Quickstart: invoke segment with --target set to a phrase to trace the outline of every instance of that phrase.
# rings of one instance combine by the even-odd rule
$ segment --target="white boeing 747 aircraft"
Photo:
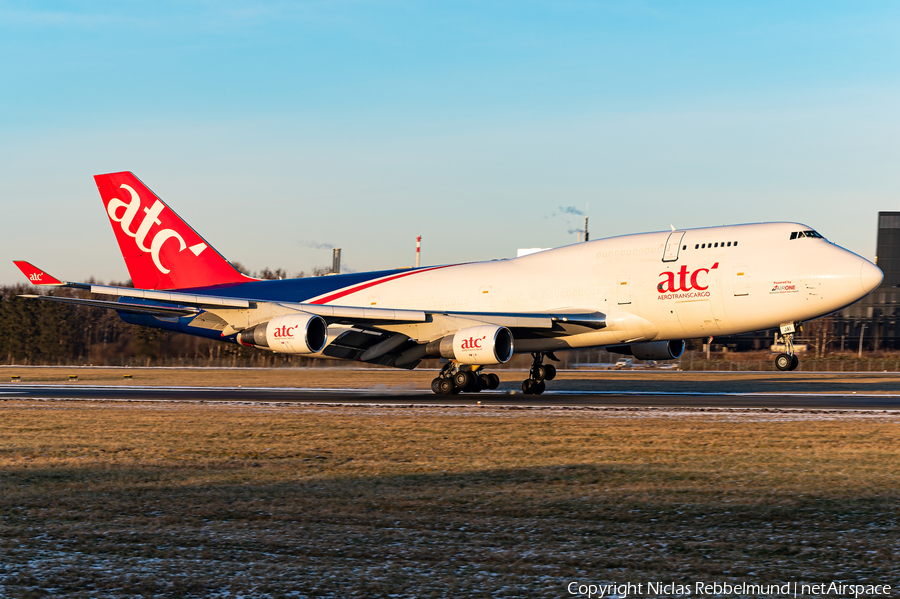
[[[410,369],[426,358],[448,359],[431,388],[437,393],[473,392],[499,385],[498,377],[484,368],[506,362],[516,353],[531,353],[534,362],[522,391],[539,395],[557,371],[543,359],[565,349],[600,347],[642,359],[666,360],[680,357],[687,339],[730,335],[780,326],[788,350],[775,359],[780,370],[797,368],[791,341],[797,324],[831,313],[864,297],[881,283],[884,274],[873,263],[832,243],[804,224],[782,222],[739,225],[626,235],[572,245],[507,260],[285,280],[256,280],[239,272],[129,171],[94,177],[135,288],[63,282],[22,260],[15,262],[33,284],[63,286],[115,297],[115,301],[42,295],[27,297],[115,309],[126,322],[256,347],[260,350],[359,361]]]

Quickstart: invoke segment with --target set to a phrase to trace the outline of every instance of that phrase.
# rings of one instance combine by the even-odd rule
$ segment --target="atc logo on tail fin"
[[[184,289],[243,282],[254,280],[240,273],[131,172],[118,172],[94,177],[134,286],[140,289]]]

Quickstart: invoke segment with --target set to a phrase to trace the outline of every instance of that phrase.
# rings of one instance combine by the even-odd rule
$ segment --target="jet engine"
[[[673,340],[671,341],[663,341],[639,343],[624,345],[609,346],[605,348],[608,352],[630,355],[642,360],[668,360],[680,358],[685,348],[685,340]]]
[[[500,364],[509,361],[513,354],[513,336],[508,328],[495,325],[484,325],[462,329],[453,334],[428,343],[426,349],[426,354],[430,356],[441,357],[455,360],[462,364],[476,365]]]
[[[238,335],[238,342],[244,345],[251,345],[272,350],[278,352],[296,354],[305,354],[316,353],[324,349],[327,341],[327,326],[323,318],[312,314],[304,313],[299,313],[275,317],[269,321],[241,331]]]

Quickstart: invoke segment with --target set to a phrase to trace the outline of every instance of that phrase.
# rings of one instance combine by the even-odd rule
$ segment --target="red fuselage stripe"
[[[356,292],[387,282],[415,274],[438,269],[450,267],[454,265],[441,266],[419,269],[370,282],[360,284],[313,301],[308,302],[314,304],[324,304],[335,300]]]

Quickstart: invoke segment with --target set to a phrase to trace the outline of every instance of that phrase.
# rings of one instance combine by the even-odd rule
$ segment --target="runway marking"
[[[845,393],[751,392],[688,392],[616,391],[579,391],[567,390],[547,391],[541,395],[528,395],[518,392],[484,390],[480,392],[449,396],[454,399],[477,401],[480,396],[493,399],[512,398],[520,398],[534,400],[551,396],[590,396],[675,397],[708,397],[763,398],[767,397],[786,398],[830,398],[891,399],[900,398],[900,394],[886,393]],[[437,399],[442,396],[432,394],[425,390],[401,388],[397,389],[324,388],[208,387],[178,387],[92,386],[62,387],[49,385],[32,385],[27,388],[10,391],[0,391],[0,394],[25,395],[32,391],[37,393],[51,389],[62,392],[68,390],[84,392],[145,391],[176,392],[172,400],[179,401],[177,391],[243,391],[256,392],[260,391],[273,394],[307,393],[320,393],[325,397],[339,393],[346,393],[364,396],[382,396],[386,395],[403,396],[428,396]],[[264,401],[260,400],[232,398],[218,401],[224,402],[247,401]],[[141,401],[158,400],[152,398],[123,398],[123,401]],[[218,400],[190,399],[186,401],[200,401],[213,402]],[[62,395],[56,395],[61,399],[70,399]],[[45,396],[48,400],[54,396]],[[105,397],[92,399],[110,399]],[[159,400],[166,401],[171,398]]]
[[[862,417],[895,418],[899,414],[896,410],[873,408],[819,408],[785,407],[671,406],[595,406],[498,404],[478,405],[472,403],[458,404],[373,403],[305,402],[287,402],[242,400],[211,400],[203,401],[160,399],[105,398],[101,399],[83,398],[31,397],[22,399],[50,402],[137,403],[169,404],[220,407],[294,408],[298,407],[317,408],[439,409],[501,411],[599,412],[614,415],[644,414],[648,416],[663,415],[676,417],[710,415],[760,417],[770,418],[774,416],[809,418],[815,419],[841,417]]]
[[[365,395],[424,395],[428,390],[402,387],[350,388],[284,387],[183,386],[117,385],[68,385],[32,384],[25,386],[17,384],[0,384],[0,387],[16,388],[16,391],[0,391],[0,394],[25,394],[30,389],[76,390],[80,392],[91,391],[155,391],[160,392],[175,391],[206,391],[263,392],[275,394],[299,393],[347,393]],[[900,398],[900,393],[809,392],[746,392],[660,391],[604,390],[547,390],[542,396],[527,396],[519,391],[490,391],[486,390],[475,394],[467,394],[462,397],[471,398],[482,396],[523,396],[531,398],[572,395],[664,397],[779,397],[824,398]]]
[[[795,392],[730,392],[724,391],[720,392],[664,391],[585,391],[557,390],[553,391],[546,391],[544,395],[550,394],[559,395],[600,395],[653,396],[723,396],[746,397],[836,397],[881,398],[899,398],[900,394],[896,393],[880,393],[836,392],[809,392],[805,393]]]

